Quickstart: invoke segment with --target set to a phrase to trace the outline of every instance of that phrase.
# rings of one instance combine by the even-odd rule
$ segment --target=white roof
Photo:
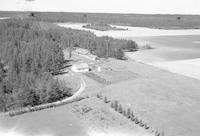
[[[86,63],[82,63],[80,64],[74,64],[75,67],[80,68],[89,68],[89,65]]]
[[[80,48],[78,48],[77,47],[76,52],[83,54],[88,54],[90,52],[88,50]]]
[[[97,56],[92,54],[91,54],[87,56],[91,57],[96,58],[97,58]]]

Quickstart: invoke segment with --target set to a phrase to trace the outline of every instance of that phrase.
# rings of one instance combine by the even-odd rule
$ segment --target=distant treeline
[[[117,28],[117,27],[102,23],[96,23],[94,24],[93,22],[92,24],[88,24],[81,26],[84,28],[92,29],[102,31],[106,31],[115,30],[113,31],[118,30],[127,30],[129,29]]]
[[[126,25],[138,27],[162,28],[165,29],[183,29],[200,28],[200,15],[180,15],[176,14],[172,15],[152,14],[154,15],[148,14],[121,14],[101,13],[79,13],[59,12],[9,12],[1,11],[0,13],[0,17],[16,17],[25,18],[29,16],[31,16],[37,18],[37,20],[49,22],[70,22],[91,23],[100,23],[109,24],[122,25]]]
[[[28,20],[13,19],[11,20],[0,21],[0,111],[5,111],[21,107],[24,107],[38,105],[43,103],[47,103],[62,99],[72,95],[70,87],[67,87],[53,78],[53,75],[58,72],[62,68],[65,61],[64,58],[63,49],[69,49],[70,55],[73,47],[79,47],[88,49],[92,53],[100,57],[114,57],[120,59],[124,59],[123,49],[137,49],[137,44],[132,41],[122,40],[118,40],[108,37],[97,37],[93,34],[89,32],[82,31],[62,28],[56,26],[52,27],[52,24],[45,23]]]

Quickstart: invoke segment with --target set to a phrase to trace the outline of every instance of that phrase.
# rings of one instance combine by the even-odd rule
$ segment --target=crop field
[[[159,58],[170,61],[175,60],[192,59],[199,58],[200,56],[200,45],[198,42],[200,38],[200,35],[184,35],[180,36],[161,36],[145,37],[141,37],[129,38],[136,41],[145,43],[150,45],[155,48],[155,49],[142,52],[142,51],[135,54],[131,54],[134,55],[131,57],[142,57],[149,56],[150,58],[155,56],[157,60]],[[139,59],[142,60],[142,58]]]

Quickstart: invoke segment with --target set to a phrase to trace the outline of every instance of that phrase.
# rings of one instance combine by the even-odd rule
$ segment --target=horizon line
[[[123,12],[119,13],[121,12],[90,12],[74,11],[48,11],[50,10],[45,11],[33,10],[28,11],[22,10],[0,10],[0,12],[38,12],[43,13],[41,12],[45,13],[43,12],[56,13],[76,13],[85,14],[83,13],[92,14],[126,14],[124,15],[128,14],[131,15],[129,14],[142,15],[185,15],[196,16],[200,16],[200,14],[192,14],[176,13],[139,13]]]

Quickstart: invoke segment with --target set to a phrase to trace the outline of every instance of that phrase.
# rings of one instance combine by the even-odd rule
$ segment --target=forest
[[[53,78],[52,73],[60,69],[64,60],[62,49],[58,41],[51,36],[50,32],[42,30],[35,23],[30,21],[16,20],[7,20],[0,23],[0,74],[0,111],[6,111],[21,107],[33,106],[58,100],[72,95],[70,90],[72,89],[64,86],[59,82]]]
[[[68,29],[57,27],[43,27],[47,25],[30,19],[11,19],[0,22],[0,111],[7,111],[18,108],[33,106],[56,101],[68,97],[72,95],[71,88],[53,77],[60,71],[65,63],[63,49],[68,49],[70,53],[74,47],[86,48],[93,54],[98,56],[107,58],[112,57],[119,59],[125,59],[123,49],[137,49],[138,47],[134,41],[114,39],[110,37],[97,37],[92,33],[83,31]],[[70,60],[71,55],[69,57]]]

